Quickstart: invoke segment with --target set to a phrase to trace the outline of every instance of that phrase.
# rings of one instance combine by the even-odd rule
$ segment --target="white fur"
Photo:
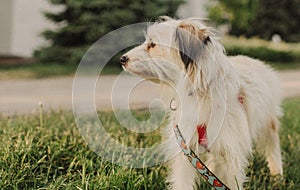
[[[182,153],[178,152],[179,148],[174,136],[172,127],[177,124],[191,149],[193,149],[197,155],[206,160],[208,167],[228,186],[232,189],[241,189],[246,179],[245,170],[248,164],[248,160],[252,153],[252,147],[255,142],[259,152],[265,154],[272,175],[282,174],[282,167],[278,133],[279,125],[278,118],[281,114],[280,105],[281,101],[280,96],[279,81],[274,71],[260,61],[243,56],[227,57],[224,53],[223,47],[214,37],[211,31],[198,21],[193,19],[178,20],[168,19],[167,21],[150,25],[146,35],[146,42],[125,54],[130,59],[123,67],[130,72],[157,82],[161,82],[164,86],[171,86],[167,102],[175,98],[178,104],[177,111],[170,111],[170,122],[164,130],[164,137],[171,139],[164,151],[166,157],[172,159],[169,163],[170,171],[168,179],[170,183],[170,189],[183,190],[194,189],[199,180],[199,175]],[[183,24],[191,26],[196,31],[201,30],[210,36],[210,41],[205,45],[201,42],[201,51],[194,64],[186,70],[179,53],[178,44],[174,37],[176,30]],[[208,152],[198,144],[198,135],[196,131],[196,125],[203,123],[207,124]],[[149,43],[155,43],[155,47],[149,47]],[[238,97],[243,97],[243,102],[238,101]],[[194,39],[190,37],[191,41],[186,43],[193,43]]]

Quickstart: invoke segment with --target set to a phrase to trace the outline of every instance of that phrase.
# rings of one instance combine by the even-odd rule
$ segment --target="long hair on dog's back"
[[[241,189],[243,184],[246,179],[245,170],[248,164],[248,160],[252,153],[252,147],[255,142],[259,151],[266,156],[270,170],[272,175],[282,174],[282,167],[278,133],[279,125],[278,117],[281,113],[280,108],[280,90],[278,86],[279,82],[274,71],[260,61],[243,56],[229,57],[225,55],[223,46],[218,42],[211,31],[198,20],[192,19],[176,20],[165,17],[162,20],[150,26],[147,31],[145,43],[131,50],[121,57],[121,63],[124,69],[141,77],[173,87],[168,96],[167,102],[176,102],[176,107],[170,111],[169,123],[162,134],[169,139],[164,151],[166,158],[170,158],[169,166],[170,172],[168,179],[171,189],[194,189],[199,182],[198,175],[185,156],[180,152],[172,130],[174,125],[178,125],[183,135],[187,140],[188,146],[194,150],[196,154],[206,160],[208,167],[228,186],[232,189]],[[199,126],[203,127],[199,133]]]

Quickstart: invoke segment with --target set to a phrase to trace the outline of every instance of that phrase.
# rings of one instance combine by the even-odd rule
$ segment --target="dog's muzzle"
[[[126,55],[122,55],[124,56],[121,56],[120,60],[120,64],[123,66],[125,66],[129,59],[130,58]]]

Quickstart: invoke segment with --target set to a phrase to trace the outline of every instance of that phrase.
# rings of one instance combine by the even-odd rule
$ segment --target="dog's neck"
[[[216,137],[210,134],[215,134],[215,131],[219,129],[222,124],[214,122],[221,120],[211,118],[223,118],[226,110],[226,99],[228,95],[230,96],[235,93],[235,89],[228,89],[227,84],[237,83],[233,75],[232,77],[228,71],[231,66],[226,57],[214,61],[219,61],[213,63],[211,62],[206,64],[215,64],[216,70],[210,70],[210,67],[197,68],[200,70],[195,70],[195,74],[192,79],[189,75],[181,75],[176,85],[175,91],[173,95],[170,99],[175,99],[176,101],[177,110],[172,112],[172,116],[173,122],[184,128],[183,135],[188,139],[192,139],[196,129],[195,127],[204,123],[207,124],[207,133],[208,143]],[[207,78],[203,77],[205,72],[207,72]],[[215,75],[211,74],[215,72]]]

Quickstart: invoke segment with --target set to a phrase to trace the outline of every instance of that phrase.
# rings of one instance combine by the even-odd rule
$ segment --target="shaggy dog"
[[[241,189],[246,179],[245,170],[248,164],[248,160],[252,153],[252,146],[256,145],[258,152],[265,155],[272,175],[283,174],[279,139],[278,135],[279,125],[278,117],[281,115],[279,81],[274,71],[260,61],[243,56],[229,57],[224,54],[224,49],[214,36],[212,30],[206,27],[197,19],[189,19],[177,20],[166,17],[162,17],[159,21],[149,26],[145,35],[146,41],[142,44],[123,55],[120,60],[124,69],[136,75],[170,87],[167,99],[170,104],[170,112],[169,123],[164,131],[164,136],[169,140],[163,152],[169,161],[170,173],[168,179],[170,183],[170,189],[183,190],[195,189],[199,181],[199,175],[182,152],[178,151],[178,145],[174,137],[173,129],[174,125],[178,125],[189,147],[200,157],[204,159],[209,169],[231,189]]]

